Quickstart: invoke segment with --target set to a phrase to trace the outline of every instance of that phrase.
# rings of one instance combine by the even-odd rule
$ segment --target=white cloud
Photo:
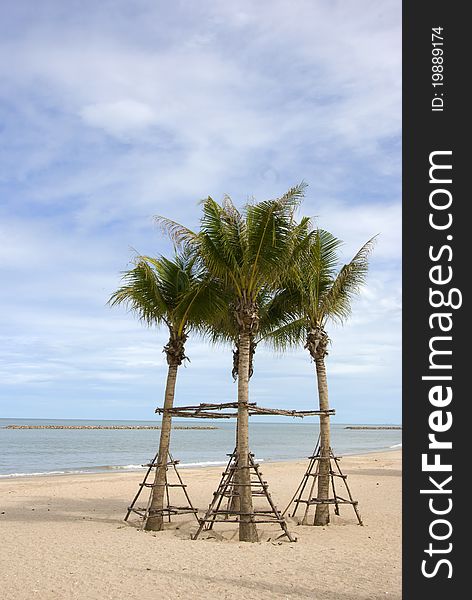
[[[140,131],[157,122],[155,111],[149,106],[141,102],[130,99],[125,99],[114,102],[93,104],[85,106],[80,110],[80,115],[87,124],[104,129],[105,131],[114,135],[121,136],[124,134],[132,134]]]

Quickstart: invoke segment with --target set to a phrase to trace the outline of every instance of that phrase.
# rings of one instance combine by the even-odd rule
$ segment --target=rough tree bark
[[[329,405],[328,388],[325,364],[325,360],[329,339],[325,331],[320,327],[316,327],[311,329],[307,336],[307,342],[305,347],[308,349],[315,363],[317,379],[319,402],[319,409],[324,412],[330,409]],[[320,454],[321,458],[319,468],[317,499],[329,499],[329,494],[330,450],[331,446],[330,435],[330,415],[320,415]],[[317,504],[315,512],[314,525],[321,526],[328,525],[330,518],[328,504]]]
[[[320,415],[320,455],[321,457],[319,470],[317,498],[321,499],[328,499],[329,495],[330,449],[331,445],[330,438],[330,415]],[[324,358],[317,358],[315,362],[317,375],[319,398],[319,406],[320,410],[329,410],[328,388]],[[328,524],[330,519],[328,504],[318,504],[316,507],[314,525],[322,526]]]
[[[232,375],[235,382],[238,379],[240,354],[239,349],[239,341],[237,341],[235,350],[233,350],[233,364]],[[257,344],[254,340],[254,335],[250,334],[249,368],[248,380],[253,376],[253,360]],[[229,510],[236,512],[241,511],[240,499],[238,495],[233,495],[229,504]],[[235,472],[233,479],[233,483],[236,490],[238,489],[237,485],[239,480],[239,473]],[[236,449],[238,446],[238,426],[236,423]]]
[[[252,496],[250,482],[251,478],[250,474],[248,457],[249,451],[248,411],[249,389],[250,334],[246,330],[240,333],[239,344],[238,405],[237,430],[237,447],[239,471],[237,481],[239,490],[240,508],[242,513],[239,525],[239,541],[258,542],[258,537],[256,527],[251,518],[253,510]]]
[[[175,387],[178,368],[185,359],[184,346],[187,336],[184,334],[180,336],[174,336],[171,331],[171,335],[168,344],[163,348],[166,355],[168,365],[168,372],[165,392],[164,407],[161,427],[157,468],[151,495],[150,513],[143,527],[147,530],[159,531],[163,529],[164,523],[164,517],[162,511],[164,507],[166,475],[172,423],[172,418],[169,411],[173,406],[175,391]]]
[[[238,359],[238,405],[237,428],[237,442],[238,472],[235,480],[238,491],[240,511],[245,514],[241,516],[239,527],[239,541],[258,542],[258,536],[256,526],[251,517],[253,510],[252,494],[250,485],[251,479],[249,467],[249,413],[248,409],[249,395],[249,386],[251,355],[251,341],[258,327],[258,309],[255,303],[245,300],[241,300],[236,304],[234,314],[239,328],[238,345],[239,354]]]

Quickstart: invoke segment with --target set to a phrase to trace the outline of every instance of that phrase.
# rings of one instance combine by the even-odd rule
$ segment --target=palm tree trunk
[[[228,507],[230,511],[240,512],[241,508],[240,500],[239,495],[233,495],[230,500]],[[239,481],[239,473],[237,469],[233,476],[233,494],[235,493],[239,494],[239,489],[238,485]],[[238,423],[236,423],[235,450],[237,455],[238,441],[238,433],[239,429],[238,427]]]
[[[256,527],[250,518],[253,512],[253,508],[251,488],[251,477],[249,467],[249,434],[248,425],[249,419],[248,411],[249,389],[250,333],[241,332],[239,342],[238,397],[237,440],[237,446],[239,473],[237,480],[239,490],[241,517],[239,525],[239,541],[258,542],[258,537]]]
[[[330,438],[330,416],[325,414],[320,416],[320,454],[321,458],[319,468],[318,486],[317,499],[328,499],[329,495],[330,449],[331,445]],[[328,387],[324,357],[317,357],[315,360],[319,398],[319,407],[321,411],[329,410]],[[316,507],[314,525],[324,526],[329,523],[329,504],[318,504]]]
[[[163,529],[164,520],[162,512],[155,514],[154,511],[162,511],[164,506],[166,474],[171,432],[172,418],[168,411],[173,406],[176,381],[178,366],[171,364],[168,368],[168,373],[165,393],[164,410],[162,419],[157,468],[152,493],[150,509],[150,515],[145,524],[145,530],[151,530],[158,531]]]

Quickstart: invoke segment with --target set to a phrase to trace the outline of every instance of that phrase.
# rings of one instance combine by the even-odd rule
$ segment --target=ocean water
[[[153,457],[157,450],[160,430],[109,430],[5,429],[7,425],[156,425],[156,421],[113,421],[0,419],[0,478],[53,474],[106,472],[112,470],[138,470]],[[258,461],[283,461],[308,457],[312,452],[318,436],[319,428],[314,419],[297,422],[288,419],[278,422],[261,422],[253,418],[250,424],[250,446]],[[207,466],[224,464],[234,447],[235,421],[208,421],[185,419],[173,423],[177,426],[217,426],[215,430],[176,430],[172,431],[171,450],[174,458],[180,460],[180,466]],[[338,455],[355,454],[392,448],[401,447],[401,430],[348,430],[345,424],[332,424],[332,445]]]

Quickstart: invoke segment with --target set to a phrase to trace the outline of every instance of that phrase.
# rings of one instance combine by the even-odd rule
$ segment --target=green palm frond
[[[318,320],[316,313],[318,314],[322,298],[330,287],[335,276],[339,260],[338,255],[338,250],[342,242],[326,230],[316,229],[312,237],[311,242],[308,247],[308,251],[306,255],[301,257],[304,261],[301,264],[302,273],[301,278],[302,283],[301,292],[304,296],[304,302],[314,318],[314,320]]]
[[[274,200],[269,200],[268,202],[275,202],[279,203],[281,207],[285,207],[293,214],[296,208],[298,208],[305,195],[305,191],[308,186],[307,182],[301,181],[300,183],[290,188],[281,197]]]
[[[350,316],[351,312],[351,304],[353,297],[359,293],[360,289],[364,284],[368,270],[368,263],[369,257],[373,249],[377,236],[376,235],[364,244],[349,263],[343,266],[327,291],[323,296],[320,303],[319,312],[323,321],[330,319],[342,322]]]
[[[210,319],[201,330],[202,334],[213,344],[230,344],[237,345],[239,334],[239,327],[232,306],[232,299],[227,290],[221,290],[216,293],[220,302],[220,307],[212,315]],[[259,317],[257,334],[255,340],[256,343],[262,340],[274,329],[285,323],[293,317],[288,312],[284,311],[280,303],[276,304],[274,301],[274,294],[270,293],[266,290],[261,290],[256,301]]]
[[[124,284],[118,290],[113,293],[108,302],[112,306],[123,304],[131,311],[136,313],[145,324],[149,325],[159,324],[163,322],[168,323],[171,318],[171,313],[172,309],[168,304],[167,299],[154,270],[150,264],[142,257],[138,257],[134,268],[124,273],[122,277]]]
[[[274,297],[272,301],[274,315],[279,315],[279,326],[262,336],[267,343],[278,351],[302,344],[309,328],[323,325],[329,320],[343,322],[350,314],[352,300],[365,282],[368,269],[368,260],[375,241],[375,237],[362,246],[351,262],[339,269],[339,248],[343,242],[325,230],[318,229],[309,233],[308,242],[300,253],[298,262],[292,276],[283,283],[283,287]]]
[[[237,277],[240,270],[242,245],[241,240],[240,215],[235,209],[228,213],[225,209],[212,199],[209,198],[203,202],[201,223],[201,227],[197,242],[201,256],[211,274],[215,277],[222,279],[231,279]]]
[[[307,328],[307,321],[305,317],[295,318],[275,328],[261,339],[272,348],[277,351],[285,351],[291,348],[303,346],[306,340]]]
[[[226,196],[221,206],[210,197],[202,202],[201,228],[194,242],[203,261],[210,274],[228,288],[232,290],[237,297],[250,301],[256,301],[258,295],[264,287],[273,286],[282,278],[282,273],[289,263],[294,251],[294,230],[299,236],[302,230],[308,230],[308,221],[306,218],[298,228],[294,228],[293,214],[300,201],[305,185],[300,183],[279,199],[247,204],[241,212],[235,207],[230,198]]]
[[[303,338],[303,331],[307,328],[301,325],[306,323],[306,318],[304,314],[300,309],[301,303],[300,288],[291,281],[287,281],[284,286],[279,289],[273,294],[264,307],[258,333],[258,342],[262,341],[277,350],[283,350],[293,345],[298,345]]]
[[[247,286],[250,293],[255,293],[266,283],[270,286],[275,286],[281,281],[294,258],[294,249],[299,241],[298,236],[301,228],[295,228],[294,213],[300,203],[306,185],[302,183],[292,188],[279,199],[264,201],[246,206],[247,237],[246,268],[248,273]],[[305,219],[302,226],[306,226],[309,220]]]
[[[218,299],[212,291],[212,287],[205,270],[195,253],[190,250],[183,250],[171,259],[161,256],[157,258],[146,256],[137,256],[134,267],[123,274],[124,285],[114,292],[108,302],[112,306],[123,304],[149,326],[165,323],[174,334],[181,335],[192,328],[197,329],[202,321],[208,319],[211,311],[219,307]]]
[[[222,315],[227,313],[228,306],[225,298],[221,293],[213,280],[207,274],[202,278],[196,279],[182,299],[176,311],[176,315],[179,321],[178,328],[179,332],[184,330],[185,328],[204,334],[212,323]]]

